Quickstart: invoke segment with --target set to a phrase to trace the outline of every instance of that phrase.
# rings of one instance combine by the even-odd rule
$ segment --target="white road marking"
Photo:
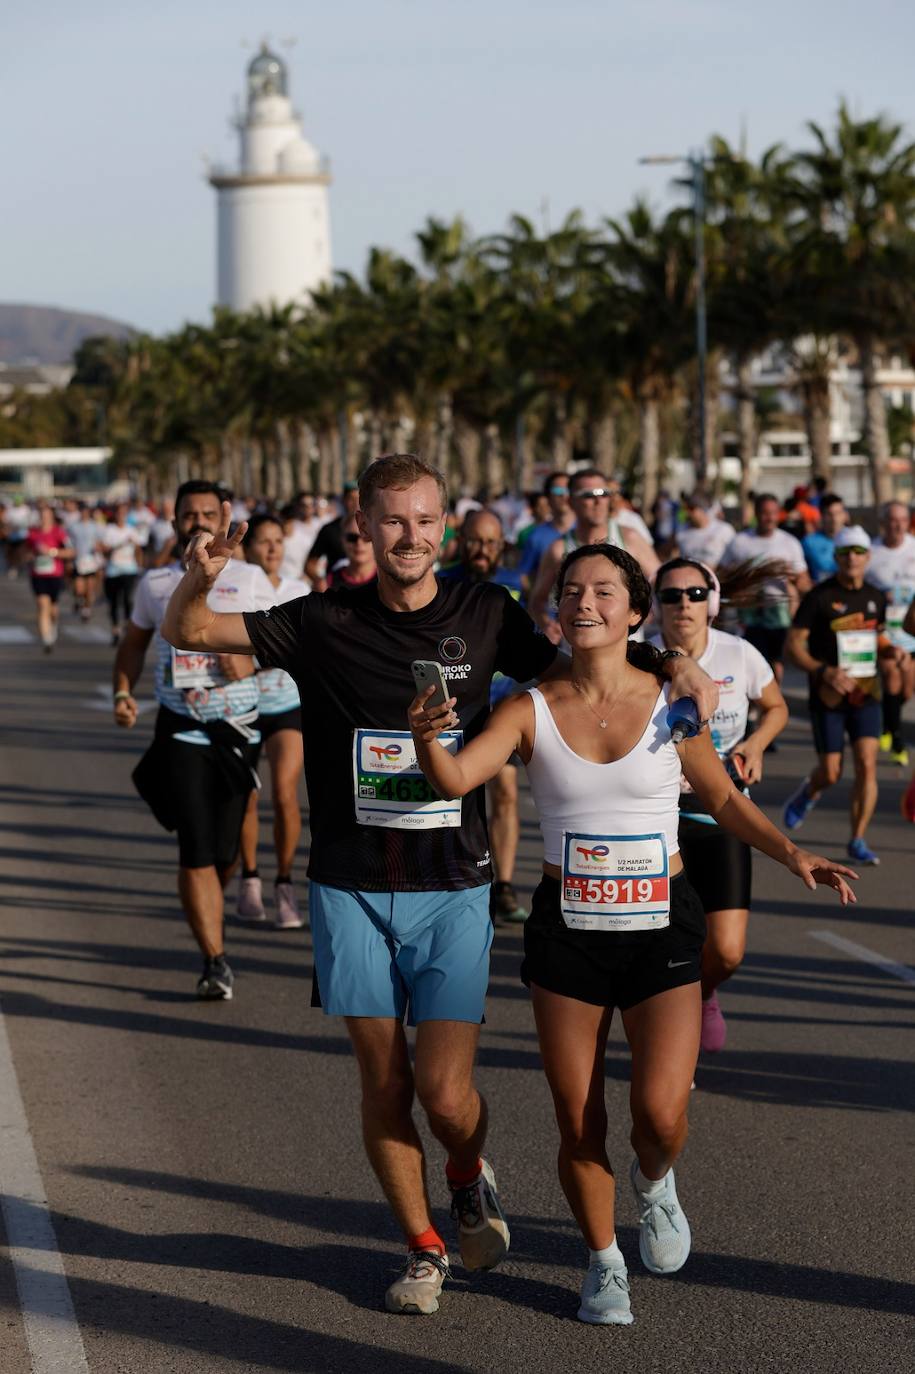
[[[0,626],[0,644],[32,644],[35,640],[35,636],[25,627],[17,625]]]
[[[0,1010],[0,1196],[11,1261],[13,1265],[33,1374],[89,1374],[87,1360],[49,1211],[47,1199],[24,1108],[3,1016]]]
[[[111,645],[111,631],[98,626],[86,625],[63,626],[63,635],[67,638],[81,643],[107,645]]]
[[[807,932],[814,938],[822,941],[858,960],[872,965],[910,985],[915,985],[915,969],[883,956],[828,930],[821,930]]]

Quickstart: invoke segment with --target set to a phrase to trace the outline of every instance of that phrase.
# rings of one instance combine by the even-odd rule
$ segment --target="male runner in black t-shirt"
[[[846,733],[852,745],[855,775],[851,801],[851,836],[846,851],[857,864],[874,865],[880,861],[863,838],[877,801],[877,759],[881,722],[879,657],[897,652],[882,636],[887,607],[887,595],[865,580],[870,554],[870,538],[861,526],[851,526],[839,532],[834,543],[838,573],[817,584],[802,598],[787,639],[788,656],[809,675],[809,709],[819,765],[786,802],[783,819],[788,829],[798,828],[824,791],[841,778]]]
[[[464,1267],[490,1269],[506,1254],[509,1238],[490,1167],[481,1157],[488,1109],[473,1085],[473,1066],[488,978],[490,864],[482,788],[458,802],[444,802],[431,791],[416,764],[405,712],[415,693],[410,662],[425,658],[439,663],[461,719],[454,746],[476,735],[487,717],[490,682],[497,671],[522,681],[548,673],[557,653],[505,589],[491,584],[439,583],[433,569],[445,528],[446,492],[440,473],[412,455],[394,455],[374,461],[360,479],[360,527],[372,540],[378,571],[377,584],[305,598],[253,615],[216,615],[206,606],[206,593],[245,530],[228,537],[228,508],[219,535],[201,538],[167,612],[162,633],[177,646],[255,652],[262,665],[286,668],[299,685],[312,833],[309,900],[317,982],[325,1012],[345,1016],[361,1073],[364,1139],[369,1158],[408,1242],[408,1261],[385,1297],[389,1311],[435,1312],[447,1265],[444,1242],[432,1226],[421,1145],[411,1113],[415,1092],[445,1152]],[[690,659],[671,663],[676,695],[696,696],[705,717],[714,709],[716,690]],[[403,1025],[406,1010],[417,1027],[414,1068],[410,1063]]]

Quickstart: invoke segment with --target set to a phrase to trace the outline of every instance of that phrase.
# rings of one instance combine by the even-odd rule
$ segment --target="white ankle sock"
[[[641,1194],[648,1196],[655,1196],[665,1191],[667,1174],[666,1174],[659,1180],[654,1180],[646,1178],[638,1167],[635,1174],[635,1184]]]
[[[589,1250],[589,1266],[594,1267],[602,1267],[619,1268],[624,1266],[625,1262],[615,1238],[610,1245],[600,1250]]]

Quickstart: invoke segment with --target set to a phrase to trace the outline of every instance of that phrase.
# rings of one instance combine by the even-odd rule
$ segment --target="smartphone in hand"
[[[412,674],[418,695],[433,685],[436,689],[432,695],[425,703],[425,709],[432,709],[444,705],[451,695],[446,686],[442,672],[441,665],[436,661],[416,660],[411,663]]]

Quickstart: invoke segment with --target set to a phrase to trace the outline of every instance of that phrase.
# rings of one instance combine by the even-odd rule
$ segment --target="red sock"
[[[442,1256],[447,1252],[444,1242],[434,1227],[430,1226],[426,1231],[410,1238],[408,1244],[408,1250],[438,1250]]]
[[[471,1170],[461,1170],[448,1159],[445,1166],[446,1177],[449,1183],[459,1188],[473,1183],[478,1179],[482,1170],[482,1159],[478,1159],[477,1163]]]

